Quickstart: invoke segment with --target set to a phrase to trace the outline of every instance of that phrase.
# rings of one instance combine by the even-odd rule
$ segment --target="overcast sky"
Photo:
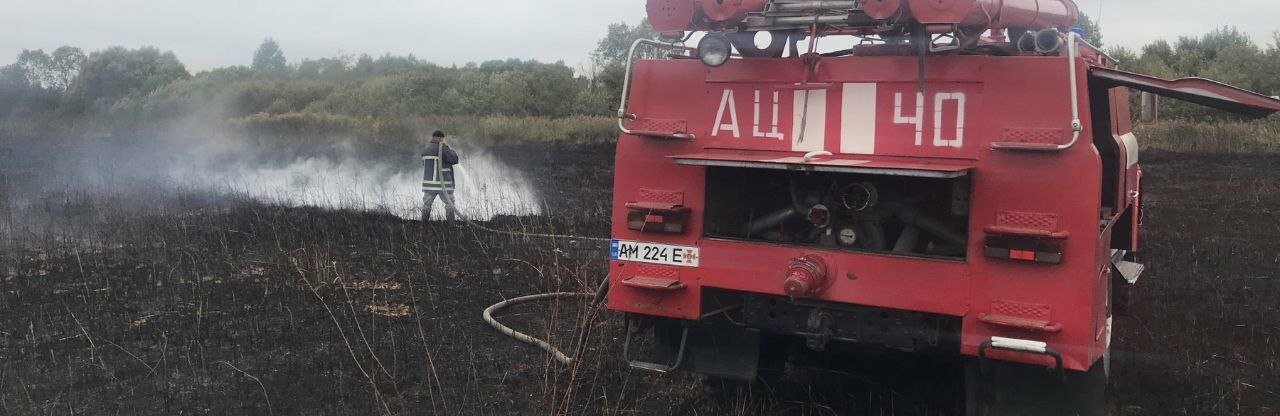
[[[0,63],[12,62],[22,49],[53,49],[62,45],[76,45],[88,51],[115,45],[134,47],[149,45],[172,51],[194,71],[229,65],[247,65],[255,48],[266,37],[276,38],[292,63],[302,58],[330,57],[340,54],[410,54],[442,65],[511,57],[564,62],[580,68],[610,22],[638,22],[644,15],[645,0],[250,0],[0,0]],[[1280,28],[1280,2],[1272,0],[1238,0],[1211,2],[1200,0],[1078,0],[1087,13],[1100,16],[1107,45],[1138,47],[1154,39],[1202,33],[1222,25],[1236,25],[1264,45],[1272,43],[1271,33]]]

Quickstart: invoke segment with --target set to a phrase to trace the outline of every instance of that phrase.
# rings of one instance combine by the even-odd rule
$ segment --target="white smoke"
[[[542,214],[541,203],[535,192],[534,187],[521,171],[509,167],[487,153],[482,152],[470,155],[463,154],[461,163],[454,166],[457,186],[454,196],[459,212],[468,218],[487,220],[497,215],[533,216]],[[432,218],[441,218],[444,214],[443,207],[437,203],[433,211]]]
[[[281,166],[265,166],[259,163],[221,155],[216,166],[205,161],[175,164],[169,173],[169,180],[181,186],[247,197],[267,203],[286,205],[385,212],[407,219],[419,219],[423,208],[421,165],[402,166],[385,163],[375,163],[348,158],[337,160],[330,158],[302,158]],[[502,163],[488,153],[474,151],[461,154],[462,160],[457,170],[458,184],[455,196],[458,211],[468,219],[486,221],[498,215],[528,216],[541,214],[541,205],[532,185],[522,173]],[[431,217],[444,218],[444,207],[442,201],[436,203]],[[407,160],[419,160],[416,155]],[[235,157],[239,152],[229,153]]]
[[[415,220],[422,216],[422,160],[411,145],[399,150],[360,148],[360,141],[310,143],[313,149],[267,148],[248,139],[182,138],[176,135],[164,140],[87,140],[82,142],[0,141],[0,163],[6,171],[0,177],[0,247],[40,242],[44,238],[93,238],[91,230],[118,215],[158,215],[205,207],[219,209],[220,202],[244,198],[271,204],[380,212]],[[482,149],[460,148],[461,164],[457,166],[458,188],[454,195],[460,212],[467,218],[483,222],[499,215],[533,216],[542,214],[542,203],[531,181],[520,171],[505,164]],[[443,202],[437,202],[431,217],[444,217]]]

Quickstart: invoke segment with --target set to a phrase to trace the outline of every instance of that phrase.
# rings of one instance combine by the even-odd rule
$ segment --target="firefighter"
[[[459,163],[459,155],[445,143],[445,133],[441,131],[435,131],[422,156],[424,163],[423,191],[424,193],[422,217],[423,222],[430,220],[430,213],[438,196],[446,207],[446,217],[448,221],[453,221],[457,213],[453,197],[455,186],[454,172],[453,167]]]

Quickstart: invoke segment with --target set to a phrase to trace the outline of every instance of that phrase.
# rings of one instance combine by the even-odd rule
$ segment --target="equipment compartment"
[[[963,259],[967,258],[970,184],[968,176],[946,179],[902,176],[813,172],[726,167],[708,167],[704,233],[707,237],[810,246],[865,252],[891,253],[901,255]]]

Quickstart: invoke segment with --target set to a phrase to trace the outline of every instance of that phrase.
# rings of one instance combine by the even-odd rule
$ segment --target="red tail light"
[[[1060,264],[1063,259],[1063,246],[1065,241],[1059,238],[1038,236],[990,234],[986,237],[985,252],[986,257],[1012,260],[1052,264]]]
[[[687,227],[690,208],[668,204],[663,204],[640,202],[626,203],[628,211],[627,225],[628,229],[641,232],[647,232],[677,234],[683,233]]]

